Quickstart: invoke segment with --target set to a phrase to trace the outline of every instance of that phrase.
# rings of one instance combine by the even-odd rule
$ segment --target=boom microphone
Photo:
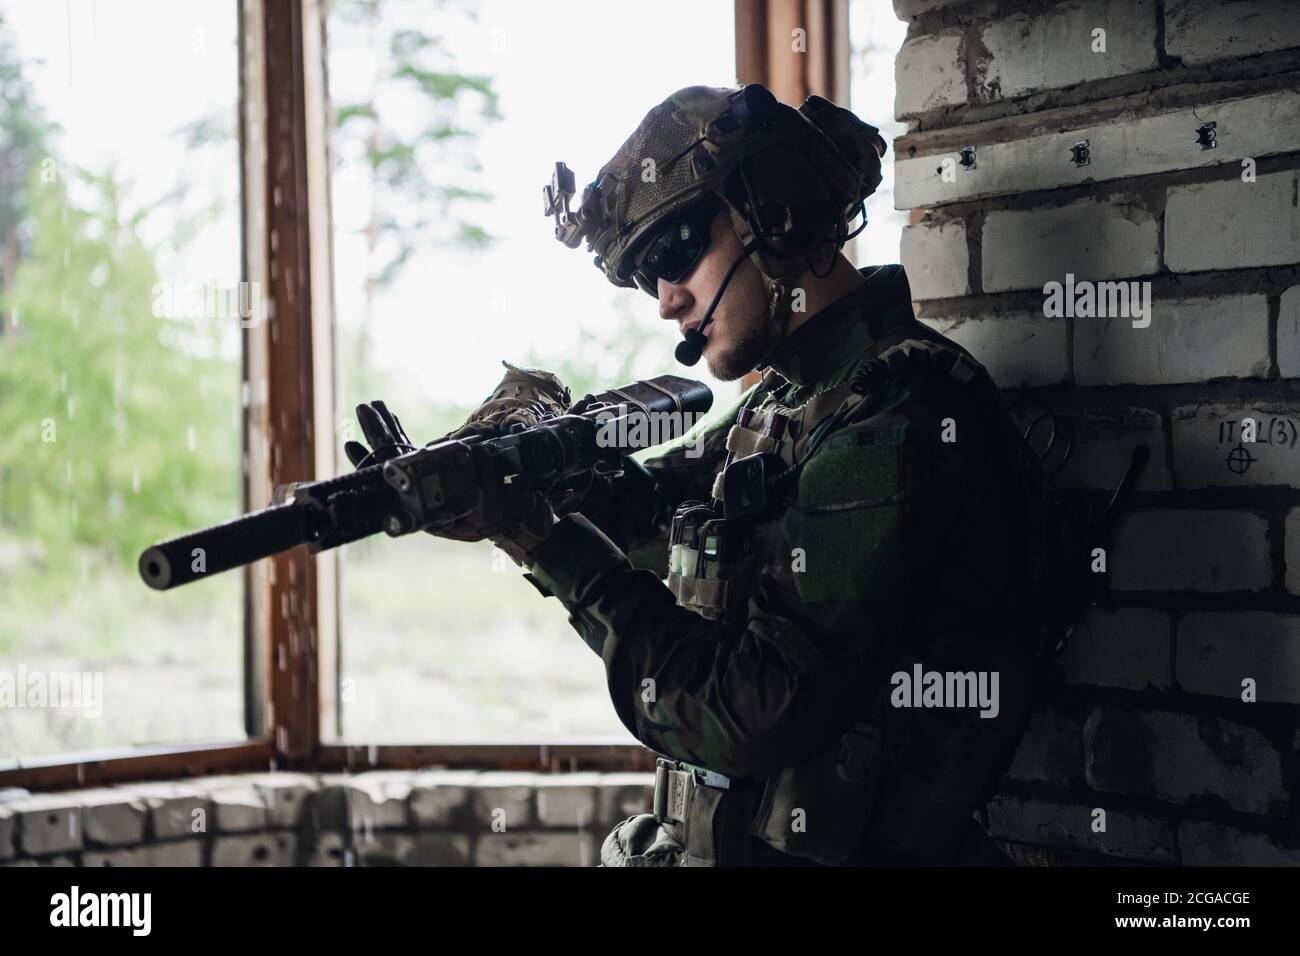
[[[702,355],[703,349],[707,342],[707,336],[700,332],[698,328],[693,328],[684,333],[683,341],[678,344],[675,349],[675,358],[681,364],[688,367],[697,364]]]
[[[742,247],[741,252],[728,269],[700,324],[684,333],[683,340],[676,346],[675,357],[678,362],[686,366],[693,366],[700,360],[704,348],[708,340],[703,331],[712,320],[713,315],[730,281],[741,264],[758,246],[760,239],[756,236]]]

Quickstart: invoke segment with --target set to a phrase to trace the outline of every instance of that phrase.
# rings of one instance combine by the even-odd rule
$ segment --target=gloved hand
[[[507,373],[483,405],[470,415],[465,424],[449,434],[448,438],[463,438],[472,435],[491,437],[503,434],[516,425],[531,426],[543,418],[561,415],[567,412],[571,404],[570,391],[553,373],[541,370],[520,368],[503,361]]]
[[[519,368],[503,361],[507,373],[485,402],[467,418],[466,423],[437,441],[476,436],[493,437],[503,434],[515,425],[532,426],[543,418],[564,414],[571,407],[570,390],[552,373],[540,370]],[[415,449],[398,420],[381,401],[377,401],[357,406],[356,412],[364,435],[375,453],[368,458],[371,453],[361,442],[351,441],[345,442],[345,452],[354,466],[360,467],[362,460],[367,466]]]
[[[470,512],[449,525],[428,530],[437,536],[466,542],[490,539],[500,546],[504,540],[518,538],[532,542],[539,542],[549,535],[554,519],[553,512],[545,495],[516,484],[506,484],[497,470],[493,455],[480,444],[472,444],[467,447],[476,476],[475,482],[481,494],[479,504]]]
[[[453,540],[476,541],[499,536],[521,536],[523,540],[540,541],[546,537],[554,520],[553,513],[545,497],[537,492],[504,482],[489,451],[477,443],[467,445],[470,465],[474,472],[472,482],[481,495],[478,505],[469,513],[446,525],[427,529],[428,533]],[[397,417],[388,410],[381,400],[357,406],[357,417],[370,448],[358,441],[345,442],[345,452],[355,468],[369,466],[416,449]]]
[[[386,407],[382,400],[356,406],[357,418],[370,449],[360,442],[352,440],[345,442],[344,450],[354,467],[358,468],[375,464],[414,450],[416,446],[411,442],[398,419]]]
[[[474,436],[497,437],[517,427],[530,427],[542,419],[565,414],[571,405],[570,391],[553,372],[518,367],[503,361],[507,373],[485,402],[469,416],[465,424],[447,435],[448,439],[462,439]],[[472,515],[458,523],[453,533],[439,532],[442,536],[474,535],[460,540],[477,540],[486,536],[519,563],[525,562],[532,549],[549,535],[555,516],[548,499],[539,493],[513,492],[499,482],[490,485],[498,494],[489,499]]]
[[[430,534],[455,540],[474,541],[490,538],[517,560],[548,535],[555,516],[544,495],[504,483],[494,469],[492,458],[486,450],[470,444],[470,454],[482,498],[475,510],[449,525],[428,530]],[[516,367],[503,362],[508,372],[485,403],[468,418],[465,424],[440,440],[495,437],[516,426],[528,427],[547,417],[566,413],[570,403],[570,392],[553,373]],[[345,452],[355,467],[373,464],[416,449],[397,418],[380,400],[357,406],[357,417],[370,448],[353,440],[345,443]]]

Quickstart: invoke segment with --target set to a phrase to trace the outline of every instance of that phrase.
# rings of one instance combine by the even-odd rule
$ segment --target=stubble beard
[[[724,344],[719,342],[711,354],[706,355],[707,364],[712,375],[720,381],[734,381],[753,369],[764,356],[768,334],[765,323],[756,319],[745,324],[736,336],[735,341]]]

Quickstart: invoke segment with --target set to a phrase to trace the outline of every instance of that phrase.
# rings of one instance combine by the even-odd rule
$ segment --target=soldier
[[[885,144],[876,129],[818,96],[795,110],[754,84],[740,89],[686,88],[654,107],[571,209],[572,180],[562,163],[546,196],[558,238],[571,248],[584,241],[609,282],[646,291],[686,335],[677,357],[691,364],[702,355],[718,379],[763,369],[762,380],[692,434],[561,507],[540,494],[490,488],[480,509],[440,534],[467,540],[491,538],[520,564],[540,591],[563,602],[574,627],[605,665],[612,704],[630,733],[660,755],[653,809],[619,823],[601,848],[608,866],[992,864],[1008,862],[976,820],[1024,732],[1038,635],[1031,603],[1038,576],[1042,474],[986,371],[964,349],[916,321],[901,266],[855,269],[840,250],[879,181]],[[457,435],[488,433],[567,409],[570,395],[553,374],[510,367],[504,381]],[[387,413],[362,408],[371,444],[391,442]]]

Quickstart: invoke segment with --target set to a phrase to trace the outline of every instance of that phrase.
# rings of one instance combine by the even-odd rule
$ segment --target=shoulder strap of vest
[[[842,415],[844,423],[863,416],[877,409],[888,395],[927,376],[950,376],[960,384],[981,387],[993,387],[993,382],[984,368],[964,351],[956,347],[919,339],[905,339],[874,357],[863,359],[845,383],[815,395],[808,403],[804,416],[805,434],[809,433],[830,415]]]

